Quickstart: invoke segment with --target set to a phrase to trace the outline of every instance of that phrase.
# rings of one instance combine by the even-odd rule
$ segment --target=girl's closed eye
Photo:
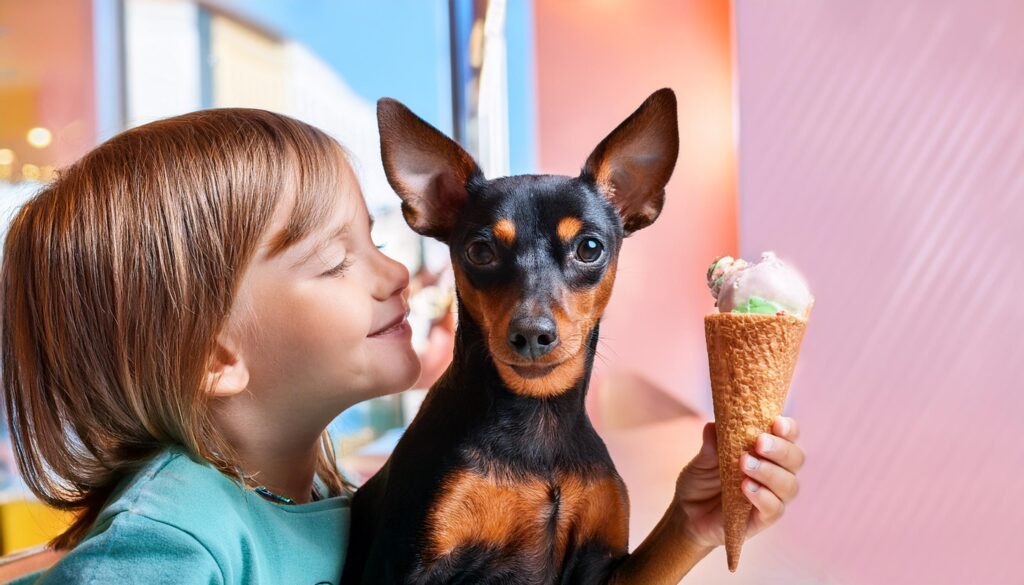
[[[352,264],[352,260],[346,256],[341,263],[334,267],[324,273],[324,276],[341,276]],[[383,249],[386,243],[374,245],[379,250]]]
[[[341,275],[351,266],[352,262],[350,258],[346,256],[341,263],[323,273],[324,276],[332,277]]]

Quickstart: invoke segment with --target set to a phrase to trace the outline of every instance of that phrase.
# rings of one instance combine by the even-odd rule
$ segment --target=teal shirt
[[[184,449],[170,448],[160,453],[139,472],[123,481],[85,539],[49,570],[23,577],[10,584],[60,585],[157,584],[224,585],[339,585],[346,551],[350,519],[349,496],[339,496],[299,505],[274,504],[234,481],[204,461],[193,459]]]

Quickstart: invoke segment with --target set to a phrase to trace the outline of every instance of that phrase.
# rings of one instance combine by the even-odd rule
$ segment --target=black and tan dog
[[[579,177],[531,175],[486,180],[474,161],[462,148],[393,99],[378,102],[383,162],[390,183],[402,198],[404,218],[416,232],[448,243],[457,284],[458,321],[453,362],[433,387],[384,468],[359,489],[353,501],[350,543],[343,582],[347,584],[676,584],[691,564],[680,524],[671,508],[650,536],[631,555],[628,551],[628,501],[626,489],[585,411],[584,402],[598,339],[599,321],[611,294],[622,238],[651,224],[659,215],[678,152],[676,101],[671,89],[656,92],[594,149]]]

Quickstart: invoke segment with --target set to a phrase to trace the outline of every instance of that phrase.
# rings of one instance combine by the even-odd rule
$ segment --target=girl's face
[[[408,389],[419,376],[420,363],[410,343],[411,333],[406,317],[409,274],[405,266],[383,254],[371,239],[371,222],[355,175],[343,162],[341,189],[330,217],[324,226],[273,258],[266,258],[270,239],[284,227],[294,205],[294,196],[283,197],[243,281],[236,305],[246,326],[238,339],[249,377],[248,391],[260,401],[279,411],[331,418],[355,402]]]

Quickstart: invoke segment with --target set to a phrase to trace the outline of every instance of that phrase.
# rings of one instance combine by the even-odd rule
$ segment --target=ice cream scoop
[[[781,312],[805,319],[814,300],[804,279],[795,269],[781,261],[772,251],[765,251],[758,262],[752,263],[726,256],[716,259],[707,270],[708,285],[720,312],[776,314]]]

